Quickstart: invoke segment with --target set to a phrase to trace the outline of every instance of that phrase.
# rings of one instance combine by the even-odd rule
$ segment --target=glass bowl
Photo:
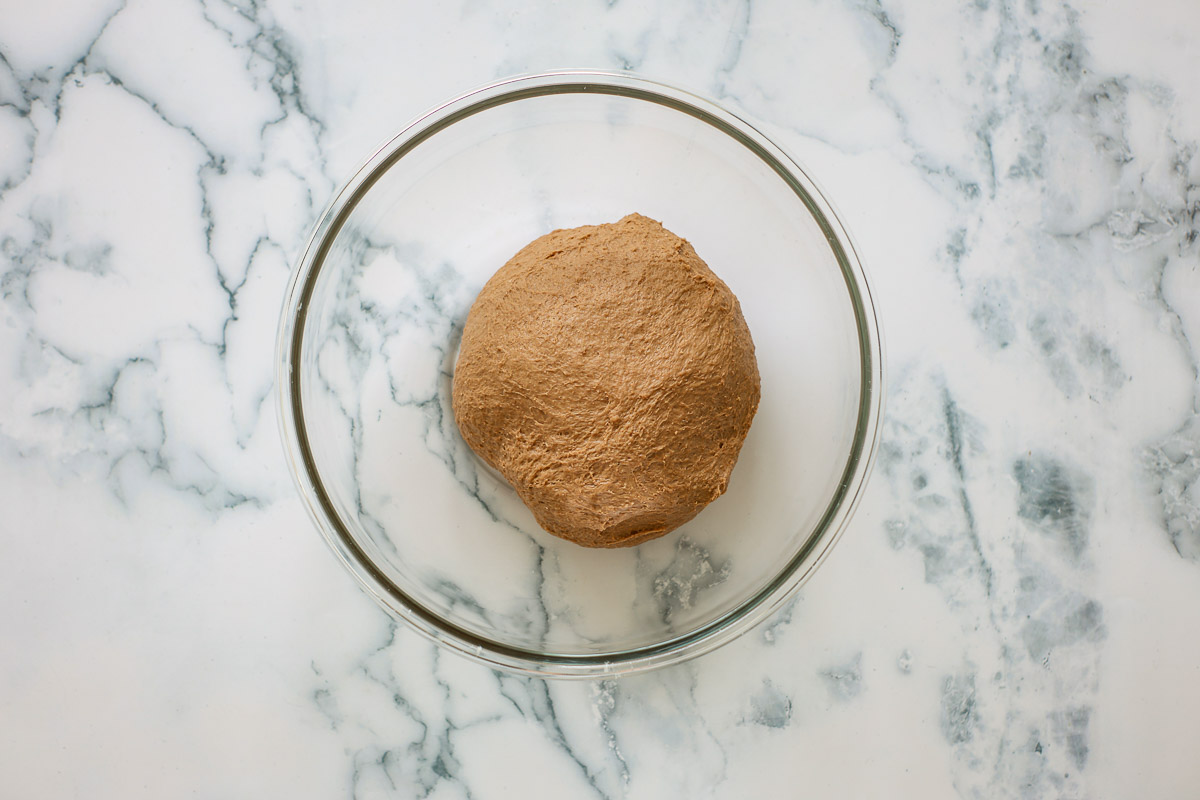
[[[880,419],[883,366],[878,323],[865,275],[843,225],[806,173],[755,128],[720,107],[685,91],[625,74],[565,72],[506,80],[458,98],[422,116],[376,152],[339,192],[317,225],[288,287],[280,328],[278,386],[282,432],[290,468],[308,510],[338,558],[383,607],[442,646],[494,667],[544,676],[585,677],[631,672],[683,661],[723,644],[762,620],[796,591],[830,552],[858,503],[874,455]],[[614,221],[636,210],[688,240],[738,297],[755,342],[762,383],[762,401],[726,492],[682,529],[626,550],[591,550],[541,531],[512,489],[468,449],[455,426],[449,398],[457,346],[467,311],[483,283],[527,242],[554,229]]]

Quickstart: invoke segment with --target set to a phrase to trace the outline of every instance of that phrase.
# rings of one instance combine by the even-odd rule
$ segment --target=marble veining
[[[1193,752],[1200,713],[1194,611],[1200,601],[1200,158],[1200,57],[1190,39],[1200,14],[1191,2],[1089,4],[1043,0],[771,2],[767,0],[496,5],[467,0],[429,6],[263,0],[59,1],[0,8],[0,483],[5,509],[0,566],[0,770],[7,792],[17,796],[570,797],[1189,797],[1200,780]],[[835,552],[797,598],[739,640],[696,661],[650,674],[568,684],[496,673],[434,648],[363,597],[311,528],[286,473],[272,401],[275,329],[288,274],[325,202],[367,154],[426,108],[503,75],[575,66],[628,70],[691,87],[746,115],[810,169],[843,214],[875,282],[888,344],[887,408],[879,461],[861,510]],[[438,392],[408,395],[395,383],[393,400],[429,427],[426,442],[469,488],[479,489]],[[658,612],[669,622],[703,587],[683,581],[708,556],[681,538],[669,563],[650,565]],[[401,325],[442,336],[454,319],[369,310],[359,333],[381,343]],[[376,253],[413,264],[427,292],[467,292],[437,265],[390,242]],[[358,379],[354,358],[329,358],[329,384]],[[541,590],[531,598],[531,624],[550,625]],[[347,501],[374,514],[384,499],[359,495]]]

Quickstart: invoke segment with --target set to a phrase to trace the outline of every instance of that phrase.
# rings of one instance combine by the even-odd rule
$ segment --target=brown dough
[[[659,537],[691,519],[724,491],[760,400],[760,380],[751,337],[736,297],[686,242],[649,218],[633,213],[616,223],[554,231],[528,244],[486,283],[468,314],[453,383],[453,408],[460,431],[474,451],[509,481],[546,531],[588,547],[622,547]]]

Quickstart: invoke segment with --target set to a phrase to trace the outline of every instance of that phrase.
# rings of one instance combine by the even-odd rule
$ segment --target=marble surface
[[[1200,409],[1198,405],[1200,144],[1199,9],[1192,3],[884,2],[482,3],[61,0],[0,7],[0,490],[5,509],[0,555],[0,771],[5,795],[37,797],[777,797],[1188,797],[1199,786],[1200,688]],[[885,324],[889,363],[887,416],[879,462],[862,507],[838,549],[790,606],[738,641],[695,662],[631,678],[565,683],[505,676],[440,652],[381,613],[335,562],[305,516],[285,469],[271,397],[275,323],[289,270],[318,211],[364,155],[426,107],[499,76],[572,66],[626,69],[692,87],[747,115],[810,168],[839,206],[871,270]]]

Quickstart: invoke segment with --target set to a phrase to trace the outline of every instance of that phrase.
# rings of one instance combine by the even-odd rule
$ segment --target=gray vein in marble
[[[720,784],[727,776],[729,757],[724,744],[712,729],[712,723],[701,714],[701,707],[696,696],[698,680],[695,664],[684,664],[674,668],[647,676],[634,678],[628,691],[628,705],[637,709],[637,694],[641,695],[644,700],[660,691],[665,692],[668,702],[665,709],[656,709],[657,713],[648,716],[652,726],[655,722],[671,724],[669,731],[686,732],[687,736],[695,738],[701,735],[704,741],[715,747],[717,756],[715,770],[711,759],[705,758],[705,770],[700,770],[701,774],[711,769],[702,784],[706,787]],[[691,749],[698,750],[698,746],[694,742]],[[649,711],[648,704],[641,711]]]
[[[1054,713],[1051,718],[1056,737],[1060,741],[1064,741],[1075,767],[1081,770],[1086,764],[1089,751],[1087,733],[1092,709],[1085,707],[1079,708],[1070,708]]]
[[[421,708],[436,698],[423,696],[421,705],[405,695],[391,671],[382,660],[396,644],[397,622],[390,621],[386,638],[368,660],[359,666],[358,673],[372,684],[379,687],[390,701],[390,708],[417,726],[415,731],[398,741],[383,731],[367,729],[371,743],[355,753],[351,780],[352,798],[383,778],[390,789],[417,798],[429,797],[444,781],[454,785],[467,797],[471,796],[470,790],[460,778],[461,768],[455,753],[454,737],[460,726],[451,719],[452,711],[449,706],[453,689],[436,673],[440,654],[432,645],[426,645],[424,654],[431,659],[431,672],[437,692],[436,713],[427,715]],[[321,707],[337,709],[337,695],[322,696]],[[346,724],[342,716],[333,716],[333,724]],[[321,691],[332,692],[334,684],[328,684]]]
[[[765,727],[779,729],[787,727],[791,721],[793,712],[793,704],[791,699],[769,680],[764,680],[762,686],[750,699],[750,711],[747,718],[748,722]]]
[[[552,689],[578,684],[555,684],[541,679],[513,676],[472,666],[464,667],[478,677],[486,677],[507,705],[487,714],[468,710],[469,703],[460,708],[456,698],[463,690],[441,674],[442,651],[409,635],[399,638],[397,624],[390,622],[386,638],[354,672],[354,683],[364,679],[368,686],[377,686],[391,701],[390,708],[368,708],[358,704],[351,718],[342,710],[340,696],[352,691],[353,682],[327,680],[320,669],[313,668],[320,682],[313,699],[332,726],[362,728],[369,743],[355,752],[352,782],[355,797],[384,781],[390,790],[421,798],[445,789],[447,782],[469,798],[473,791],[464,773],[456,739],[474,726],[509,719],[528,719],[537,723],[552,744],[572,766],[597,798],[623,797],[628,789],[629,771],[609,722],[618,705],[615,682],[597,682],[593,705],[599,717],[600,729],[608,743],[603,763],[598,763],[578,748],[560,722]],[[393,658],[432,659],[430,674],[438,696],[408,697],[391,665]],[[400,739],[373,728],[368,720],[374,718],[387,725],[389,711],[418,726]]]
[[[34,101],[40,101],[49,105],[56,123],[61,122],[61,104],[63,92],[69,79],[78,71],[82,74],[87,74],[82,71],[95,46],[114,19],[127,7],[127,1],[121,0],[120,4],[102,22],[81,55],[77,59],[62,66],[52,65],[23,79],[18,78],[24,98],[31,108]],[[61,76],[55,77],[56,72],[61,72]],[[5,65],[10,63],[5,58]]]
[[[595,770],[586,763],[569,743],[557,715],[554,701],[549,690],[549,684],[542,678],[519,678],[496,673],[502,695],[510,701],[522,716],[536,720],[554,743],[575,765],[597,797],[607,799],[622,796],[621,787],[613,787],[617,791],[610,791],[601,787],[600,782],[610,783],[604,770]],[[623,762],[625,780],[628,776],[627,767]]]
[[[1091,478],[1078,467],[1037,451],[1012,460],[1013,491],[1010,495],[991,475],[974,474],[972,464],[982,465],[992,434],[960,407],[942,377],[905,375],[894,388],[894,402],[881,447],[880,467],[906,516],[890,519],[884,529],[893,548],[916,550],[925,564],[925,580],[938,588],[963,627],[964,659],[961,668],[941,678],[941,730],[956,755],[955,781],[961,793],[980,792],[992,777],[1021,772],[1025,779],[1045,782],[1057,767],[1074,765],[1066,739],[1043,742],[1044,768],[1029,774],[1027,740],[1052,727],[1055,714],[1090,708],[1096,689],[1097,647],[1107,635],[1101,603],[1085,592],[1090,583],[1089,526],[1095,498]],[[988,509],[1009,502],[1012,520],[1019,520],[1030,533],[1013,535],[993,513],[984,521],[966,513],[978,495],[986,498]],[[1030,710],[1019,699],[1025,687],[1037,686],[1050,697],[1048,709]],[[941,419],[932,427],[918,419],[935,400],[942,410]],[[1086,730],[1075,730],[1075,750],[1086,745]],[[998,668],[987,672],[982,664],[994,661]]]
[[[1079,559],[1087,548],[1090,526],[1090,513],[1095,501],[1094,482],[1090,476],[1043,454],[1017,460],[1013,467],[1013,474],[1018,484],[1018,516],[1056,540],[1072,559]]]
[[[0,180],[0,202],[8,190],[24,181],[31,174],[33,163],[33,149],[36,142],[37,129],[30,116],[30,100],[11,66],[0,48],[0,66],[7,74],[19,96],[10,100],[0,100],[0,109],[7,108],[12,109],[28,130],[24,138],[27,154],[22,160],[21,171],[15,175],[4,175]]]
[[[992,593],[993,576],[991,567],[985,554],[980,540],[974,513],[967,491],[967,481],[963,458],[963,441],[959,410],[948,389],[943,384],[942,391],[942,412],[944,419],[950,458],[957,480],[957,490],[959,502],[966,524],[965,532],[977,559],[983,582],[984,594],[989,597]]]
[[[651,31],[645,31],[634,40],[631,47],[623,44],[610,37],[609,48],[615,62],[620,65],[621,71],[638,71],[645,60],[651,41]]]
[[[220,0],[204,0],[204,17],[214,28],[226,36],[232,46],[239,49],[246,48],[272,65],[273,71],[268,82],[278,101],[281,110],[279,116],[264,123],[260,130],[260,137],[265,137],[267,129],[287,120],[289,110],[294,110],[313,131],[316,139],[326,132],[325,124],[309,105],[303,93],[299,62],[290,39],[278,25],[264,19],[267,15],[259,2],[251,0],[245,6]],[[222,5],[250,25],[251,36],[239,42],[235,32],[221,25],[213,16],[210,8],[215,5]]]
[[[1163,288],[1164,276],[1170,262],[1164,258],[1153,280],[1155,301],[1166,315],[1171,330],[1187,358],[1195,385],[1192,403],[1192,414],[1175,430],[1159,441],[1150,445],[1143,451],[1142,462],[1155,487],[1163,526],[1175,551],[1183,558],[1200,563],[1200,483],[1200,359],[1194,346],[1188,337],[1180,313],[1166,299]],[[1197,233],[1192,229],[1185,236],[1183,247],[1192,248]]]
[[[791,598],[766,621],[761,627],[761,640],[769,646],[775,645],[780,635],[792,622],[797,608],[801,601],[802,595],[798,594]]]
[[[173,466],[162,454],[170,434],[165,423],[161,404],[151,403],[147,409],[139,405],[127,415],[122,409],[130,400],[118,396],[118,389],[132,372],[155,372],[159,357],[153,350],[145,355],[135,355],[117,364],[87,366],[31,330],[26,337],[27,358],[40,360],[47,355],[64,359],[90,375],[90,383],[75,408],[47,407],[35,412],[35,416],[57,419],[64,426],[84,425],[100,438],[87,456],[101,455],[103,473],[111,482],[114,497],[124,504],[128,499],[119,478],[119,471],[130,457],[141,458],[150,474],[163,476],[173,488],[196,496],[219,507],[228,508],[246,504],[261,505],[261,500],[224,485],[218,473],[198,455],[198,461],[209,474],[201,481],[177,475]],[[0,279],[0,294],[5,300],[18,302],[30,315],[35,312],[27,292],[30,275],[48,258],[44,251],[53,234],[50,222],[34,222],[35,235],[29,246],[20,250],[12,238],[6,238],[0,246],[10,262],[10,267]],[[110,443],[107,433],[114,425],[140,430],[135,441],[123,449]],[[39,448],[14,442],[24,458],[35,458]],[[104,273],[106,266],[92,262],[89,267],[92,271]],[[147,419],[158,428],[148,433],[144,430]]]
[[[1177,313],[1162,293],[1162,276],[1172,258],[1195,256],[1196,219],[1194,142],[1180,139],[1174,130],[1170,92],[1158,85],[1126,75],[1105,75],[1093,70],[1077,12],[1069,6],[1019,8],[1005,3],[981,6],[977,13],[982,36],[969,42],[981,61],[966,76],[979,86],[974,107],[960,123],[979,143],[970,160],[953,162],[941,158],[935,141],[919,138],[908,122],[913,102],[889,64],[871,85],[895,113],[915,163],[935,188],[967,201],[961,223],[949,232],[944,250],[959,285],[971,300],[971,315],[984,341],[999,349],[1032,347],[1057,388],[1069,399],[1082,396],[1102,405],[1117,395],[1129,378],[1117,345],[1083,324],[1071,301],[1085,293],[1090,256],[1101,270],[1122,253],[1144,252],[1146,259],[1160,258],[1161,267],[1139,278],[1137,287],[1156,302],[1196,375],[1198,361]],[[1200,505],[1191,495],[1189,474],[1200,474],[1200,457],[1188,455],[1200,447],[1194,420],[1200,409],[1200,400],[1171,436],[1147,446],[1141,457],[1163,510],[1163,527],[1178,553],[1195,561],[1200,550]],[[1089,146],[1117,189],[1109,203],[1086,217],[1066,204],[1091,192],[1088,186],[1059,187],[1048,167],[1074,156],[1065,147],[1073,141]],[[1014,270],[990,263],[976,248],[995,234],[988,229],[988,218],[997,214],[1025,218],[1032,203],[1042,203],[1047,211],[1019,236],[1029,257]],[[1172,158],[1172,169],[1164,174],[1146,156],[1136,159],[1131,141],[1129,104],[1142,99],[1163,119],[1157,147]],[[1079,271],[1046,275],[1039,255],[1050,242],[1065,240],[1081,244],[1064,255]],[[1021,145],[998,150],[995,138],[1002,132],[1019,132]]]
[[[1194,562],[1200,562],[1200,498],[1197,489],[1200,485],[1200,416],[1192,416],[1179,428],[1163,439],[1147,448],[1143,455],[1143,462],[1154,486],[1163,526],[1175,551],[1182,557]]]
[[[686,536],[681,535],[677,541],[674,555],[669,565],[653,577],[653,591],[662,619],[670,624],[680,612],[685,612],[693,607],[697,594],[719,585],[727,579],[731,571],[731,565],[726,561],[715,561],[708,550],[698,545]]]
[[[741,58],[742,52],[751,23],[753,12],[753,0],[739,0],[735,10],[735,15],[726,37],[721,60],[716,69],[717,92],[718,96],[726,94],[726,86],[729,76],[736,68]]]
[[[942,733],[950,744],[962,744],[972,741],[978,724],[976,705],[975,676],[972,672],[958,675],[948,676],[943,680],[941,692],[941,714],[940,721]]]
[[[863,690],[863,673],[862,666],[863,654],[860,650],[847,662],[829,667],[821,672],[821,676],[832,697],[840,701],[848,701],[858,696]]]
[[[251,271],[245,264],[240,269],[240,278],[234,282],[225,277],[231,271],[218,260],[212,250],[214,225],[208,188],[212,176],[225,176],[230,170],[226,157],[215,152],[194,128],[171,118],[155,99],[131,87],[96,57],[97,49],[115,19],[128,7],[123,3],[104,19],[80,54],[71,63],[50,66],[34,74],[15,76],[20,95],[10,103],[25,119],[29,119],[39,140],[61,123],[67,88],[84,89],[88,79],[100,77],[144,104],[169,128],[184,133],[202,149],[204,156],[200,164],[197,183],[208,255],[213,264],[215,281],[227,298],[229,310],[216,340],[193,328],[194,337],[215,349],[218,358],[223,362],[227,354],[229,327],[239,321],[239,293]],[[151,473],[165,474],[174,487],[195,492],[214,508],[226,508],[248,503],[261,505],[265,498],[259,491],[226,486],[220,471],[198,456],[195,464],[210,475],[198,482],[172,475],[174,467],[162,457],[134,449],[124,453],[113,450],[106,469],[118,499],[125,499],[120,479],[115,477],[129,456],[141,453]],[[315,138],[324,128],[307,110],[298,82],[292,74],[294,65],[280,36],[261,30],[255,40],[271,46],[257,47],[258,55],[269,55],[277,67],[271,81],[279,101],[280,114],[275,123],[287,118],[290,107],[312,123]],[[14,279],[26,284],[28,275],[42,263],[56,259],[44,250],[52,235],[47,231],[35,235],[25,256],[12,257],[12,262],[27,262],[27,269],[9,270],[4,277],[6,285],[5,297],[11,300]],[[86,416],[102,443],[106,438],[97,414],[103,412],[105,419],[114,416],[112,407],[102,404],[83,405],[76,411],[62,410],[69,417]],[[70,250],[61,262],[70,269],[87,269],[102,277],[109,269],[104,259],[81,263]],[[246,447],[257,420],[257,412],[233,435],[239,447]],[[0,187],[0,201],[30,176],[31,167],[16,179],[6,179]],[[157,359],[147,352],[131,353],[128,364],[149,364],[157,370]],[[262,235],[246,262],[254,262],[264,241],[284,252],[286,247]],[[260,410],[269,397],[269,384],[257,392],[255,408]],[[40,343],[31,346],[62,351],[52,342],[40,337]],[[50,118],[39,124],[37,109],[45,106],[50,112]],[[15,242],[8,238],[3,248],[12,256]],[[5,71],[14,74],[9,60],[0,53]],[[226,392],[236,394],[226,370]],[[308,189],[311,213],[311,185]]]
[[[593,686],[592,705],[600,730],[604,736],[608,750],[616,763],[620,789],[624,792],[628,790],[631,779],[630,765],[621,749],[617,736],[612,725],[612,719],[617,710],[619,685],[617,681],[610,679],[596,681]]]
[[[892,18],[884,8],[881,0],[862,0],[861,5],[862,9],[866,11],[882,29],[888,40],[888,51],[885,66],[889,66],[894,63],[901,43],[901,32]]]

